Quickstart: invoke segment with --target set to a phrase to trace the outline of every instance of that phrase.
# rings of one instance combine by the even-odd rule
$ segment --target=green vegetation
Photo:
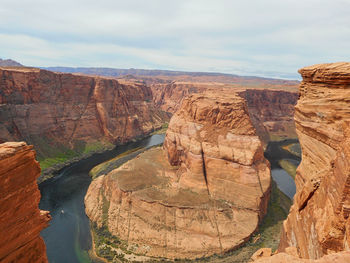
[[[107,224],[108,220],[108,212],[110,203],[101,191],[102,199],[102,226],[98,227],[94,221],[91,225],[91,230],[93,238],[95,249],[97,256],[104,258],[111,262],[125,262],[125,254],[131,254],[132,252],[128,250],[128,246],[126,242],[121,240],[116,236],[113,235],[109,232]]]
[[[39,161],[42,171],[45,172],[49,168],[65,163],[75,158],[86,156],[94,152],[102,151],[107,149],[111,149],[115,146],[108,142],[99,142],[99,141],[88,143],[81,141],[75,141],[72,149],[61,143],[53,141],[44,137],[38,137],[32,136],[28,142],[28,143],[36,146],[35,149],[37,153],[37,160]]]
[[[285,159],[279,161],[279,165],[294,179],[295,179],[296,173],[296,171],[297,167],[291,162]]]
[[[299,157],[301,157],[301,148],[299,143],[293,143],[288,145],[282,146],[282,148]]]
[[[145,148],[139,147],[126,151],[119,155],[114,158],[100,164],[96,166],[92,169],[90,170],[89,175],[94,179],[103,174],[105,174],[110,171],[117,168],[123,163],[121,159],[133,153],[140,153],[145,150],[143,149]]]
[[[153,132],[151,135],[159,134],[163,134],[167,131],[168,127],[168,123],[164,123],[161,128]]]
[[[117,253],[113,248],[117,248],[121,245],[121,241],[115,236],[111,235],[109,231],[108,230],[107,226],[104,225],[100,228],[97,227],[96,223],[93,223],[91,228],[95,247],[95,251],[97,255],[98,256],[114,262],[117,258],[118,260],[123,262],[124,256],[125,255],[121,253]]]

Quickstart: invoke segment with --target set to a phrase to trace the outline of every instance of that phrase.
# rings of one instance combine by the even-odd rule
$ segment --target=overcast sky
[[[81,66],[131,68],[162,69],[193,71],[210,71],[258,76],[298,78],[297,70],[304,66],[319,63],[350,60],[350,0],[187,0],[32,0],[1,0],[0,9],[0,58],[11,58],[25,65],[38,66]]]

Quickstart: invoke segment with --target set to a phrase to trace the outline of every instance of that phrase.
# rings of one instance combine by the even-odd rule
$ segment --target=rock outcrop
[[[293,90],[258,89],[241,86],[231,87],[227,84],[221,83],[201,83],[179,82],[175,82],[168,83],[150,83],[154,95],[153,99],[156,106],[160,107],[164,111],[172,113],[176,112],[181,104],[182,100],[191,94],[207,92],[224,93],[233,93],[237,92],[246,100],[249,114],[260,138],[266,143],[271,139],[296,138],[294,119],[294,107],[298,98],[298,93]]]
[[[110,233],[125,241],[134,253],[150,256],[170,258],[194,258],[208,256],[233,249],[246,241],[257,228],[259,222],[266,212],[270,189],[270,171],[268,162],[264,159],[262,145],[249,118],[244,99],[234,94],[223,96],[207,94],[203,95],[192,95],[184,100],[181,107],[170,121],[163,148],[153,148],[106,175],[99,177],[92,182],[85,197],[86,212],[89,218],[100,227],[106,227]]]
[[[40,236],[40,231],[47,226],[50,217],[48,212],[39,210],[38,206],[40,199],[40,193],[36,181],[40,174],[40,168],[38,163],[35,159],[35,153],[32,146],[28,146],[23,142],[9,142],[0,144],[0,237],[0,262],[4,263],[9,262],[21,262],[25,263],[29,262],[36,263],[47,262],[46,252],[46,248],[43,240]]]
[[[19,63],[18,62],[11,59],[1,59],[0,57],[0,67],[23,67],[23,65]]]
[[[349,249],[350,245],[349,229],[350,225],[348,218],[350,206],[349,184],[350,162],[350,155],[349,148],[350,136],[347,122],[350,118],[350,63],[337,63],[318,65],[304,68],[299,71],[303,77],[303,81],[300,86],[300,97],[296,107],[295,120],[297,132],[302,150],[302,161],[297,170],[296,180],[297,192],[294,198],[294,203],[287,219],[284,223],[284,227],[280,250],[288,246],[297,247],[301,257],[315,259],[324,255]]]
[[[60,154],[72,150],[79,153],[90,150],[97,144],[104,145],[123,143],[146,134],[161,126],[167,116],[152,105],[152,90],[145,85],[118,81],[113,79],[58,73],[32,68],[0,68],[0,141],[19,141],[23,140],[34,145],[39,157],[55,157]]]
[[[302,150],[302,161],[297,170],[296,180],[297,192],[287,220],[284,222],[279,252],[287,252],[290,247],[294,247],[297,255],[295,261],[289,260],[287,262],[350,262],[350,223],[349,219],[350,207],[350,90],[350,63],[335,63],[329,64],[316,65],[304,68],[299,71],[303,77],[303,81],[300,86],[300,97],[295,109],[295,120],[296,128]],[[288,256],[284,253],[257,262],[283,262],[278,260]],[[310,259],[310,261],[299,259],[298,258]]]

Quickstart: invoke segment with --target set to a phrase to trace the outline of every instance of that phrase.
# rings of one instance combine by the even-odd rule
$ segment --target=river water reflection
[[[300,157],[297,156],[282,148],[282,146],[288,145],[293,143],[298,144],[298,140],[294,139],[287,140],[275,142],[269,142],[264,155],[269,161],[271,165],[271,175],[280,190],[292,200],[296,192],[296,188],[294,179],[283,169],[279,166],[279,161],[284,160],[288,160],[292,165],[298,166],[300,162]]]

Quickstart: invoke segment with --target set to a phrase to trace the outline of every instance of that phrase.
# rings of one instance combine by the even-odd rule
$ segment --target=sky
[[[146,0],[24,0],[1,0],[0,9],[0,58],[10,58],[28,66],[56,66],[134,68],[216,72],[294,79],[299,77],[297,70],[302,67],[314,64],[341,61],[350,61],[350,0]]]

